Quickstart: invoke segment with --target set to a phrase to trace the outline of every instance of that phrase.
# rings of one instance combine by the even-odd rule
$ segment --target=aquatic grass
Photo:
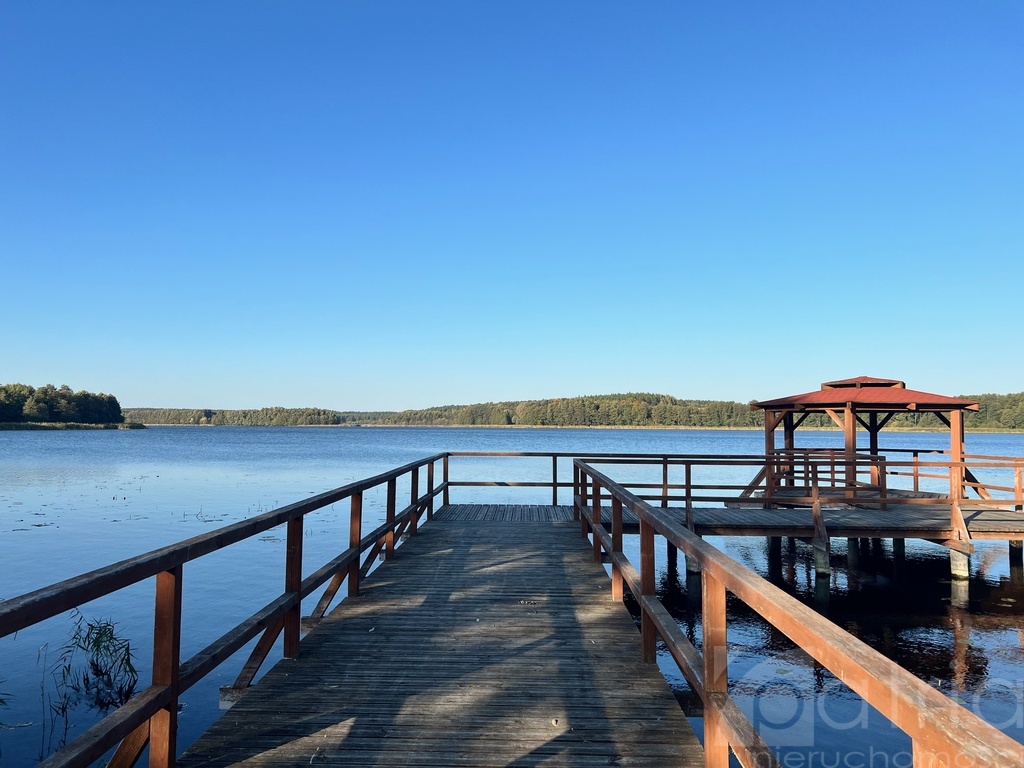
[[[50,667],[48,663],[49,644],[44,644],[37,653],[37,661],[43,668],[40,690],[42,710],[39,759],[66,744],[69,732],[73,728],[72,715],[76,707],[83,706],[103,714],[126,703],[134,693],[139,678],[129,639],[118,635],[116,623],[108,619],[88,620],[76,609],[70,613],[73,624],[68,641],[61,647],[56,662]],[[52,682],[52,692],[47,692],[47,676]],[[84,662],[78,663],[79,654],[85,656]]]

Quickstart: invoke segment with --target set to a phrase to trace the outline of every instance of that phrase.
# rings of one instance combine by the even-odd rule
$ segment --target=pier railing
[[[285,657],[294,658],[299,652],[302,600],[327,582],[326,588],[310,618],[313,622],[322,617],[346,580],[348,595],[358,594],[359,582],[378,556],[393,557],[397,540],[405,533],[415,533],[420,517],[431,518],[436,499],[444,490],[435,483],[435,466],[446,461],[445,454],[438,454],[376,476],[313,497],[17,597],[0,602],[0,637],[6,636],[95,599],[155,577],[155,614],[153,632],[153,668],[151,685],[41,763],[45,767],[90,765],[116,746],[107,768],[133,766],[148,744],[150,766],[171,766],[175,764],[178,700],[181,695],[256,637],[260,638],[232,688],[238,690],[248,687],[282,633]],[[286,527],[286,556],[283,576],[284,592],[188,660],[181,661],[183,565],[282,525]],[[347,499],[350,503],[348,548],[307,577],[302,576],[303,521],[306,514]],[[386,485],[386,522],[364,536],[362,529],[364,492]],[[400,507],[398,482],[409,485],[409,503]]]
[[[690,685],[703,701],[705,767],[728,768],[730,750],[745,768],[780,766],[779,760],[729,694],[726,594],[734,595],[789,638],[911,738],[914,766],[994,766],[1024,765],[1024,747],[770,583],[706,543],[682,525],[580,459],[574,463],[574,507],[585,535],[593,535],[595,561],[605,553],[612,563],[612,598],[621,599],[627,587],[641,608],[642,655],[648,663],[656,660],[656,642],[660,638]],[[702,584],[702,654],[692,645],[656,595],[655,535],[660,535],[699,566]],[[640,562],[638,567],[622,553],[623,509],[629,509],[640,519]],[[605,517],[605,507],[610,506],[610,519]]]
[[[821,497],[867,506],[885,505],[892,500],[888,493],[893,490],[901,504],[939,504],[967,499],[972,490],[979,499],[1001,507],[1024,509],[1024,458],[976,455],[967,455],[962,462],[951,462],[944,451],[887,449],[883,455],[860,453],[851,461],[841,449],[779,449],[768,455],[642,454],[595,453],[584,455],[556,452],[449,452],[445,454],[444,488],[492,486],[551,489],[552,504],[558,505],[560,490],[572,487],[572,481],[560,471],[576,459],[584,459],[593,464],[647,466],[660,471],[658,479],[620,482],[640,498],[664,506],[734,503],[743,500],[768,508],[781,505],[811,505],[816,487]],[[534,459],[550,466],[547,479],[510,481],[497,472],[490,478],[466,478],[449,471],[448,458]],[[753,480],[722,481],[722,474],[738,476],[737,470],[755,475]],[[894,460],[885,454],[909,454],[908,460]],[[921,485],[934,480],[929,491]],[[987,473],[997,477],[983,479]]]
[[[579,459],[568,453],[444,452],[205,534],[0,602],[0,638],[89,602],[152,578],[156,581],[151,685],[44,761],[44,766],[78,766],[91,764],[116,746],[108,765],[114,768],[133,765],[148,745],[151,766],[173,766],[176,751],[178,697],[257,637],[253,651],[227,694],[247,689],[280,636],[286,657],[297,656],[302,625],[321,619],[344,585],[352,596],[379,554],[390,559],[402,534],[415,533],[419,520],[431,517],[438,498],[449,504],[451,489],[492,486],[549,489],[557,506],[560,491],[572,487],[574,505],[589,514],[600,545],[615,555],[618,572],[647,603],[649,618],[665,636],[675,637],[632,568],[621,556],[621,520],[608,532],[601,520],[600,500],[608,500],[619,515],[623,505],[637,512],[645,531],[643,542],[655,533],[666,536],[680,550],[708,560],[710,574],[744,600],[762,600],[747,582],[714,575],[726,567],[685,528],[693,526],[693,506],[698,503],[737,502],[749,483],[717,480],[704,473],[721,473],[740,478],[751,471],[774,472],[796,464],[793,456],[731,456],[652,454],[591,454]],[[283,593],[190,658],[181,660],[183,565],[280,526],[286,527]],[[302,533],[304,515],[345,500],[349,500],[349,547],[307,577],[302,571]],[[542,479],[465,478],[451,464],[461,457],[532,458],[545,465]],[[985,502],[1021,506],[1021,458],[966,457],[973,467],[989,465],[1016,473],[1014,485],[986,485],[986,490],[1011,496]],[[386,522],[363,534],[363,493],[386,486]],[[817,499],[818,516],[823,487],[836,481],[824,461],[809,461],[813,495],[786,497],[786,504]],[[629,464],[654,475],[616,486],[593,467],[601,463],[628,472]],[[653,509],[681,505],[686,509],[686,526],[671,522],[667,516],[653,517]],[[961,465],[944,462],[923,462],[917,456],[905,465],[926,471],[957,470]],[[327,584],[309,618],[301,616],[302,600]],[[768,506],[784,501],[769,494],[755,501]],[[900,503],[937,503],[932,499],[900,499]],[[408,504],[398,498],[399,484],[409,492]],[[713,607],[720,588],[710,581]],[[731,706],[724,698],[720,708],[728,715]],[[882,503],[865,495],[858,503]],[[781,628],[792,626],[791,619],[780,618]],[[880,472],[878,461],[863,470]],[[587,497],[588,483],[600,488]],[[561,476],[572,465],[574,478]],[[712,698],[722,692],[710,686]]]

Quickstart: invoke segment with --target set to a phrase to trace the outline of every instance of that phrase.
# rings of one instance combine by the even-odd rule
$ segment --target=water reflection
[[[890,659],[1016,739],[1024,742],[1024,571],[1018,549],[1009,557],[1006,542],[983,544],[972,558],[973,571],[969,581],[952,581],[945,549],[923,542],[909,541],[905,547],[876,539],[834,540],[829,579],[815,578],[812,546],[801,541],[723,538],[711,542]],[[729,596],[730,691],[781,756],[796,751],[806,763],[812,750],[831,749],[831,760],[864,747],[866,737],[875,749],[894,759],[909,747],[906,737],[788,639],[737,598]],[[657,582],[658,595],[693,644],[701,648],[700,577],[668,562]],[[699,716],[699,704],[668,658],[661,663],[689,714]]]

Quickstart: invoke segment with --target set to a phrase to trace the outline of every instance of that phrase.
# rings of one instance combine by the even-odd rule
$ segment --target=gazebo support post
[[[775,464],[774,460],[775,432],[778,425],[778,414],[774,411],[766,410],[764,415],[765,421],[765,494],[766,501],[765,508],[772,508],[771,502],[776,486]]]
[[[795,431],[793,411],[786,411],[783,417],[784,441],[784,447],[786,451],[786,460],[782,466],[784,477],[784,485],[791,487],[795,485],[795,478],[793,474],[794,469],[793,460],[794,456],[793,452],[795,448]]]
[[[951,449],[950,454],[950,496],[957,500],[963,499],[965,495],[965,470],[963,465],[965,444],[963,412],[959,410],[952,410],[949,415]]]
[[[856,420],[854,415],[852,403],[847,403],[844,412],[844,444],[846,464],[845,471],[846,497],[850,499],[856,497],[857,470],[856,461],[857,446],[856,441]]]

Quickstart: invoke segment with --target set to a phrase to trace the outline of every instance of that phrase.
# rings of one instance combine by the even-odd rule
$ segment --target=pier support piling
[[[701,569],[700,568],[696,558],[688,557],[684,556],[685,562],[685,569],[688,574],[699,574]]]
[[[782,541],[781,537],[768,537],[767,541],[768,557],[768,570],[769,580],[774,581],[782,581]]]
[[[906,568],[906,540],[893,538],[892,541],[893,567],[893,581],[898,582],[903,579]]]
[[[815,572],[818,579],[828,579],[830,575],[830,548],[828,539],[820,540],[816,539],[813,543]]]
[[[950,552],[950,558],[951,576],[954,581],[966,581],[970,575],[970,560],[969,556],[961,552],[951,549]]]
[[[894,538],[892,541],[892,549],[894,561],[904,561],[906,553],[906,539],[898,539]]]
[[[951,580],[951,597],[950,602],[953,607],[966,611],[969,607],[969,582],[965,579],[959,579],[955,578]]]
[[[1009,562],[1010,578],[1011,584],[1018,585],[1024,585],[1024,541],[1016,540],[1018,541],[1009,541]]]
[[[860,563],[859,550],[859,539],[855,538],[847,538],[847,565],[848,569],[854,571],[859,570]]]

